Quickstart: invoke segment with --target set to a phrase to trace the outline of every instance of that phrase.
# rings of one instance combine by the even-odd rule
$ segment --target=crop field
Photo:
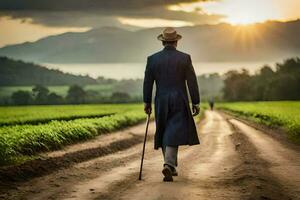
[[[59,105],[37,106],[24,106],[18,107],[14,106],[8,107],[0,107],[0,126],[9,125],[33,124],[46,123],[52,120],[71,120],[79,118],[92,118],[105,116],[122,112],[129,110],[136,109],[140,107],[139,105],[132,105],[127,104],[126,106],[119,104],[109,105],[111,104],[104,104],[100,105]]]
[[[281,127],[287,132],[289,138],[295,142],[300,143],[300,102],[294,101],[281,101],[279,102],[246,102],[226,103],[222,103],[218,104],[218,108],[226,110],[238,116],[246,117],[246,118],[251,120],[274,128]]]
[[[11,107],[4,107],[0,108],[0,121],[1,125],[0,130],[0,164],[6,164],[19,161],[20,158],[35,155],[40,152],[58,149],[65,145],[92,138],[98,135],[136,124],[142,121],[146,117],[140,104],[121,104],[117,105],[77,105],[73,106],[69,105],[61,106],[33,106]]]

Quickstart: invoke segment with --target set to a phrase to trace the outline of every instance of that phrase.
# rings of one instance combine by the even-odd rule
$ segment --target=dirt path
[[[231,119],[230,122],[240,130],[255,146],[258,151],[260,157],[265,160],[269,163],[269,168],[274,177],[276,177],[282,185],[283,189],[288,190],[291,197],[300,199],[300,152],[293,149],[289,148],[270,136],[265,134],[260,131],[253,128],[235,119]]]
[[[154,123],[150,123],[149,138],[146,149],[143,178],[142,182],[137,180],[140,161],[141,145],[140,141],[144,131],[144,124],[139,125],[110,135],[101,136],[92,141],[72,146],[64,150],[48,154],[46,157],[63,158],[67,155],[73,155],[69,164],[57,170],[52,170],[50,174],[38,176],[27,181],[13,183],[11,187],[0,196],[5,199],[125,199],[149,200],[156,199],[199,199],[203,200],[210,199],[218,200],[251,199],[276,199],[281,200],[300,199],[300,162],[299,151],[289,149],[276,140],[234,119],[229,119],[220,113],[207,111],[205,119],[198,126],[201,145],[189,147],[180,147],[179,156],[178,177],[171,183],[163,183],[161,171],[163,162],[161,152],[153,150],[153,141]],[[118,147],[116,151],[91,156],[87,159],[78,159],[77,154],[83,151],[89,152],[90,148],[101,152],[108,147]],[[130,142],[127,146],[118,141],[132,141],[140,140],[135,143]],[[65,162],[62,158],[60,161]]]

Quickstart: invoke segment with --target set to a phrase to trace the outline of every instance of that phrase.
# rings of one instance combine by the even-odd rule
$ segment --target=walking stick
[[[140,168],[139,179],[140,181],[142,177],[142,171],[144,156],[145,151],[145,147],[147,136],[148,129],[150,118],[150,114],[148,114],[147,117],[146,127],[144,140],[143,147],[141,162]]]

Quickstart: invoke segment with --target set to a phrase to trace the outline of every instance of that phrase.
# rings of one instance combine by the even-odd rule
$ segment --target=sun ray
[[[223,0],[221,1],[202,1],[191,3],[182,3],[171,5],[167,7],[169,10],[176,11],[200,13],[212,14],[216,14],[225,16],[222,21],[235,25],[244,25],[263,22],[270,20],[286,21],[293,20],[300,18],[300,1],[298,0],[233,0]]]

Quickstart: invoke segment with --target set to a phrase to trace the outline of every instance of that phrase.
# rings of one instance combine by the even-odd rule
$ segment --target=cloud
[[[159,6],[163,6],[181,3],[187,3],[203,1],[209,1],[207,0],[166,0],[168,1],[162,0],[58,0],[14,0],[0,0],[0,10],[5,11],[9,11],[13,10],[14,11],[18,10],[19,11],[23,10],[36,11],[78,11],[97,10],[110,11],[114,10],[135,9],[141,9]]]
[[[123,25],[118,18],[123,17],[135,19],[136,18],[152,18],[165,20],[184,21],[188,23],[198,24],[203,23],[216,23],[224,16],[218,15],[209,15],[204,13],[194,12],[188,12],[169,10],[167,6],[182,3],[189,3],[202,1],[208,1],[206,0],[125,0],[47,0],[0,0],[0,16],[8,16],[14,19],[24,19],[31,18],[30,23],[42,24],[48,26],[65,26],[80,27],[119,26],[123,26]]]

